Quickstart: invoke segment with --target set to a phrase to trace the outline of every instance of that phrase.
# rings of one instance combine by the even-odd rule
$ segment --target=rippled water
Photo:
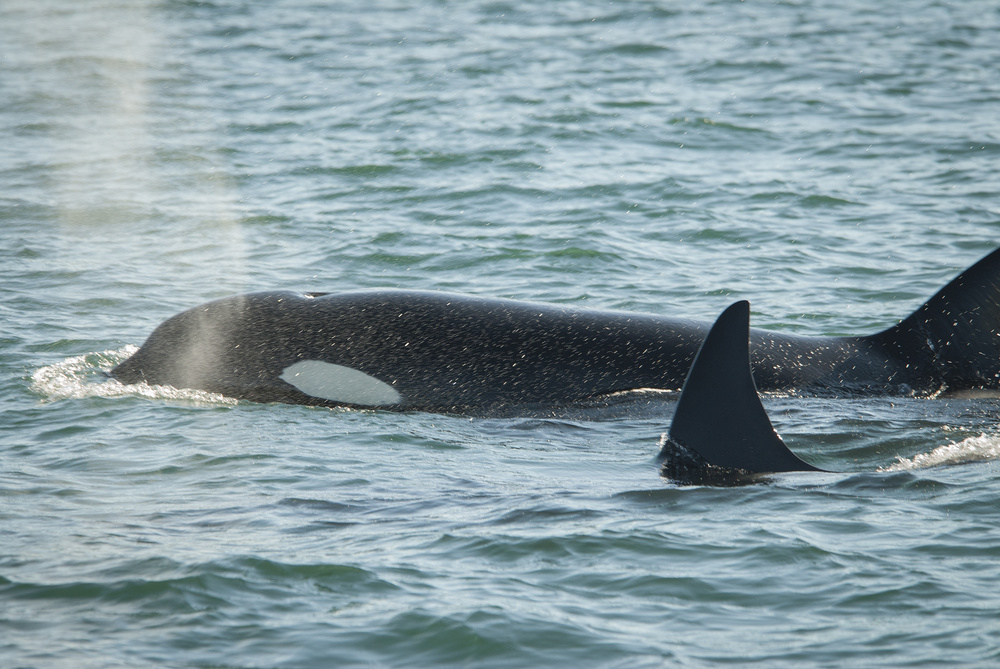
[[[492,419],[236,403],[208,394],[120,387],[101,375],[169,315],[212,298],[257,289],[338,290],[384,286],[444,290],[712,319],[734,299],[751,299],[754,325],[811,334],[870,333],[896,322],[999,242],[1000,11],[992,1],[704,3],[349,2],[5,0],[0,6],[0,662],[10,667],[701,666],[759,661],[769,666],[994,666],[1000,662],[1000,491],[998,399],[766,398],[777,429],[802,458],[845,474],[793,474],[741,489],[680,487],[659,478],[654,457],[673,410],[672,396],[641,394],[544,415]]]

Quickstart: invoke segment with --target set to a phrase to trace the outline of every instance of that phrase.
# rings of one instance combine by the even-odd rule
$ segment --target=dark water
[[[995,666],[1000,663],[1000,400],[767,398],[776,427],[801,457],[845,475],[789,475],[740,490],[678,486],[658,477],[654,456],[673,411],[670,397],[643,394],[542,415],[491,419],[234,403],[197,393],[126,389],[100,375],[171,314],[212,298],[256,289],[339,290],[382,286],[445,290],[711,319],[734,299],[751,299],[754,325],[815,334],[875,332],[908,314],[955,274],[1000,244],[1000,11],[994,2],[600,2],[93,2],[6,0],[0,5],[0,665],[5,667],[702,666],[758,662],[766,666]]]

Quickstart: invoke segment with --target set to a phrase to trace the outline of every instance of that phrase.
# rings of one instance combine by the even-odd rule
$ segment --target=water
[[[754,325],[814,334],[871,333],[901,318],[1000,241],[998,202],[1000,11],[992,1],[704,3],[340,2],[5,0],[0,7],[0,654],[3,667],[702,666],[760,661],[768,666],[994,666],[1000,662],[1000,491],[998,399],[766,399],[776,426],[796,454],[839,475],[792,474],[740,490],[677,486],[658,478],[654,457],[673,410],[670,396],[643,395],[541,415],[492,419],[235,403],[208,394],[121,388],[100,376],[169,315],[209,299],[256,289],[336,290],[403,286],[713,319],[733,299],[751,299]]]

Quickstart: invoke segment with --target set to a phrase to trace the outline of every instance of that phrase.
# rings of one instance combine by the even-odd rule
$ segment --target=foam
[[[168,386],[157,386],[144,383],[126,385],[106,375],[115,366],[133,355],[139,348],[131,344],[122,348],[70,357],[57,363],[37,369],[32,375],[31,389],[48,401],[102,397],[106,398],[129,397],[141,397],[153,399],[169,399],[214,404],[236,404],[237,400],[214,393],[189,389],[179,389]]]
[[[898,462],[890,466],[878,469],[885,472],[904,471],[932,467],[990,460],[1000,458],[1000,436],[983,434],[978,436],[970,437],[958,442],[946,444],[936,448],[929,452],[916,455],[911,458],[898,458]]]

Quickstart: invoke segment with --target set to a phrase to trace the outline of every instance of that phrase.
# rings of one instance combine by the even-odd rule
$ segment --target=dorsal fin
[[[998,248],[961,273],[912,314],[897,325],[870,337],[928,375],[958,388],[998,388],[1000,376],[1000,250]]]
[[[727,308],[712,326],[693,363],[683,388],[670,429],[664,439],[660,457],[664,460],[663,474],[671,478],[695,482],[730,483],[739,477],[758,473],[800,471],[822,471],[798,458],[787,448],[775,431],[759,398],[752,374],[749,352],[749,303],[741,300]]]

